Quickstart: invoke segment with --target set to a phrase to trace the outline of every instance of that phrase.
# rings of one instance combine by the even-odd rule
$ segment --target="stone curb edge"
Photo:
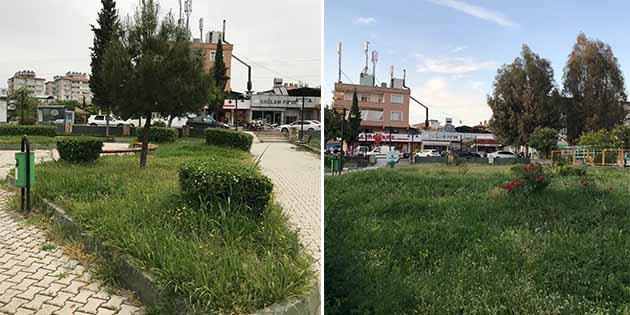
[[[123,285],[134,292],[145,305],[155,305],[159,300],[161,293],[159,289],[154,282],[153,277],[148,273],[139,269],[129,262],[128,258],[123,255],[117,255],[103,244],[82,231],[78,224],[70,217],[66,213],[63,209],[51,202],[43,198],[38,198],[53,215],[54,222],[62,227],[63,230],[71,236],[81,240],[89,251],[106,257],[115,263],[118,272]],[[311,290],[305,296],[301,297],[290,298],[282,302],[274,304],[261,310],[256,311],[253,315],[312,315],[319,314],[320,298],[320,289],[318,280],[314,280]]]

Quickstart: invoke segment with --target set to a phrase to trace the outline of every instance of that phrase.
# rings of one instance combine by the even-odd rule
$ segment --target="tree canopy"
[[[618,63],[617,59],[614,55],[611,47],[599,40],[588,39],[584,33],[580,33],[564,68],[563,91],[568,100],[565,109],[567,124],[567,138],[571,144],[585,131],[597,131],[602,128],[610,130],[624,120],[625,114],[623,104],[627,98],[624,86],[624,78]]]
[[[488,97],[488,104],[493,112],[491,123],[496,135],[503,144],[514,145],[527,145],[531,134],[538,128],[544,127],[557,129],[561,127],[561,97],[555,85],[553,77],[553,70],[549,61],[532,52],[528,45],[523,45],[521,55],[510,64],[505,65],[500,68],[495,78],[493,95]]]
[[[143,0],[139,5],[134,15],[117,37],[113,38],[106,51],[102,70],[109,93],[109,97],[113,102],[113,111],[124,118],[137,117],[151,117],[152,113],[177,114],[189,111],[199,111],[207,104],[212,83],[210,76],[203,71],[201,58],[192,51],[189,32],[176,22],[174,18],[169,12],[161,21],[158,17],[159,13],[159,6],[154,0]],[[148,147],[148,135],[152,120],[146,118],[142,132],[142,149],[140,157],[140,167],[146,167]]]

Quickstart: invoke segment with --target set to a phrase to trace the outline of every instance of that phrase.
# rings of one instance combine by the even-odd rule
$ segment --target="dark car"
[[[186,123],[186,126],[192,129],[196,129],[217,128],[226,128],[225,124],[217,121],[210,116],[198,116],[200,117],[196,117],[188,119]]]

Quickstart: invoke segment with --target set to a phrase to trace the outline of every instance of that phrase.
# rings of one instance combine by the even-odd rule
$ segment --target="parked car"
[[[341,145],[338,143],[330,143],[325,145],[325,153],[328,154],[336,154],[340,152],[341,150]]]
[[[302,128],[302,122],[303,121],[299,120],[293,122],[289,124],[281,125],[277,127],[277,130],[282,131],[280,132],[288,133],[290,128],[291,129],[298,129],[298,130]],[[315,120],[304,120],[304,130],[310,132],[314,131],[321,130],[321,125],[319,121]]]
[[[382,158],[385,158],[387,154],[391,151],[393,151],[398,152],[395,147],[385,146],[379,146],[374,148],[370,151],[365,154],[368,156],[376,156],[374,157],[378,159]]]
[[[434,149],[430,150],[426,150],[418,152],[414,155],[417,157],[440,157],[441,155],[439,151]]]
[[[103,115],[91,115],[88,119],[87,124],[91,126],[105,126],[107,125],[106,116],[109,123],[109,125],[118,127],[127,126],[133,127],[134,125],[132,123],[128,123],[127,121],[117,119],[114,117],[110,115],[111,116]]]
[[[198,116],[200,117],[196,117],[188,119],[187,118],[186,125],[184,125],[192,129],[196,129],[219,128],[226,128],[230,127],[227,124],[216,121],[215,119],[210,116]]]
[[[400,151],[400,155],[402,159],[406,159],[410,158],[410,152],[407,152],[409,151],[403,149],[403,150]]]
[[[358,146],[354,152],[355,157],[356,156],[363,157],[367,156],[367,153],[370,151],[368,146]]]
[[[492,159],[503,158],[517,158],[517,156],[515,153],[508,151],[497,151],[488,154],[488,158]]]

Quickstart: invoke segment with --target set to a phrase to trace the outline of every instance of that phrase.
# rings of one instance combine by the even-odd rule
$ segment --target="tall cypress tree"
[[[216,84],[220,89],[222,91],[224,91],[228,80],[227,73],[226,65],[224,60],[223,45],[221,40],[219,40],[217,47],[213,69],[213,77]]]
[[[349,121],[350,133],[348,141],[349,144],[352,145],[357,142],[360,131],[361,130],[360,125],[362,120],[361,115],[359,108],[358,96],[356,90],[355,90],[353,94],[353,99],[348,120]]]
[[[109,114],[111,110],[112,103],[110,95],[111,94],[103,80],[102,67],[105,51],[112,39],[119,31],[119,20],[115,0],[101,0],[103,7],[99,13],[97,19],[98,27],[91,25],[91,28],[94,34],[93,47],[91,47],[91,67],[90,88],[93,94],[92,102],[100,109]],[[107,128],[106,132],[109,136],[109,124],[107,120]]]

